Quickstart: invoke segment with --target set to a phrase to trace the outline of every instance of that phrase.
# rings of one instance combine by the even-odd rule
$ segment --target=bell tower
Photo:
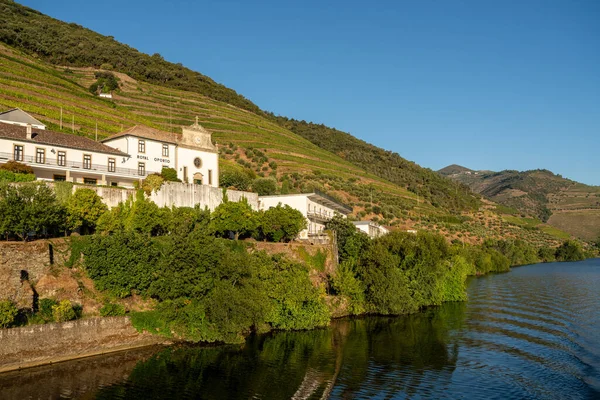
[[[212,142],[211,133],[200,125],[198,122],[198,118],[196,115],[195,123],[188,127],[183,127],[180,145],[191,148],[195,149],[199,149],[210,152],[217,152],[217,148]]]

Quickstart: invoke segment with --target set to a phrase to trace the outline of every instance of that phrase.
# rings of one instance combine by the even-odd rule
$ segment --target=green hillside
[[[386,225],[395,225],[404,229],[414,228],[442,232],[448,239],[480,244],[485,239],[520,238],[536,245],[557,245],[565,233],[547,230],[544,226],[526,230],[518,224],[500,218],[493,205],[484,205],[464,186],[404,159],[397,154],[375,147],[346,133],[323,126],[274,116],[263,112],[234,92],[197,73],[161,60],[158,64],[172,71],[182,68],[188,71],[177,79],[157,80],[139,71],[130,71],[128,57],[137,57],[138,62],[146,66],[153,65],[146,57],[153,58],[74,24],[66,24],[14,3],[0,0],[0,39],[7,44],[0,44],[0,108],[20,107],[45,123],[53,130],[100,139],[136,124],[141,124],[178,133],[181,125],[191,125],[197,115],[201,124],[212,131],[214,140],[220,145],[221,171],[237,171],[251,179],[247,186],[238,188],[252,189],[254,182],[263,178],[275,180],[277,192],[286,193],[321,190],[353,206],[355,216],[362,219],[372,219]],[[72,50],[73,44],[84,43],[79,48],[105,41],[111,44],[123,62],[107,65],[107,60],[98,60],[87,53],[93,50]],[[114,75],[118,86],[113,92],[113,99],[103,99],[90,92],[90,85],[99,82],[97,72]],[[40,31],[61,33],[47,36],[40,43],[36,44]],[[20,24],[27,25],[21,31]]]
[[[600,187],[586,185],[570,180],[546,170],[534,170],[521,172],[512,170],[507,170],[499,172],[463,170],[447,167],[437,172],[444,174],[457,181],[469,186],[472,190],[494,201],[512,209],[505,212],[522,214],[534,217],[564,231],[587,240],[596,240],[600,235]]]
[[[211,116],[220,118],[205,121],[205,125],[212,130],[228,132],[228,140],[239,140],[243,146],[254,146],[273,145],[273,134],[278,135],[283,131],[276,124],[303,137],[320,147],[339,156],[336,162],[341,158],[347,160],[342,165],[353,165],[374,175],[402,187],[419,196],[422,201],[448,210],[459,211],[477,209],[477,201],[468,190],[440,177],[434,173],[402,158],[397,154],[381,149],[359,140],[346,133],[323,126],[274,117],[232,90],[197,72],[188,69],[181,65],[167,62],[158,53],[150,56],[118,42],[109,36],[104,36],[73,23],[69,24],[44,15],[37,11],[6,0],[0,0],[0,41],[51,64],[72,67],[90,67],[114,70],[125,74],[139,82],[158,84],[162,88],[151,95],[141,87],[129,88],[126,98],[117,103],[126,106],[134,113],[141,114],[156,124],[166,124],[160,119],[165,116],[168,108],[172,110],[170,125],[178,125],[188,121],[191,117],[181,106],[181,101],[171,105],[172,96],[181,98],[181,93],[169,89],[185,89],[186,93],[193,92],[243,109]],[[306,160],[297,157],[294,139],[281,148],[280,158],[289,165],[294,164],[300,168]],[[305,143],[301,152],[312,159],[311,164],[331,169],[330,155],[322,152],[307,151]],[[240,127],[233,123],[243,110],[250,111],[255,114],[253,120]],[[144,101],[159,102],[162,107],[151,110],[144,108]],[[209,117],[208,101],[203,99],[204,116]],[[267,116],[275,124],[266,122],[263,116]],[[186,99],[187,105],[194,106],[190,100]],[[111,126],[102,126],[107,132]],[[282,151],[291,151],[285,156]],[[356,171],[355,167],[347,172]]]

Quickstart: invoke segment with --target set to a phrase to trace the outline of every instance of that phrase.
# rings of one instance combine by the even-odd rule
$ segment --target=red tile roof
[[[32,128],[33,135],[31,139],[27,139],[27,127],[23,126],[15,125],[4,123],[0,123],[0,138],[41,144],[52,145],[68,148],[91,151],[108,154],[112,154],[122,156],[129,156],[129,155],[114,148],[88,138],[74,135]]]
[[[137,125],[122,132],[112,135],[106,138],[101,141],[104,142],[109,141],[118,138],[126,136],[132,136],[168,143],[177,144],[181,135],[174,133],[167,132],[145,126]]]

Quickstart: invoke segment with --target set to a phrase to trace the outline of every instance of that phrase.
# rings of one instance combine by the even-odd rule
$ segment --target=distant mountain
[[[507,170],[499,172],[485,171],[476,171],[456,165],[451,165],[438,171],[441,174],[469,186],[472,190],[500,204],[514,209],[516,213],[532,216],[572,234],[588,240],[596,240],[600,235],[600,186],[590,186],[570,180],[546,170],[533,170],[520,172],[513,170]]]
[[[453,164],[448,166],[437,171],[439,173],[446,176],[468,172],[472,172],[474,171],[470,169],[456,164]]]

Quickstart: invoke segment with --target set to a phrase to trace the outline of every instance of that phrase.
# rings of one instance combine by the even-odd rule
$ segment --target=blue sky
[[[147,53],[159,53],[169,61],[178,62],[236,90],[266,110],[290,117],[326,124],[348,132],[375,145],[391,150],[425,167],[436,169],[455,163],[474,169],[529,169],[544,168],[585,183],[600,185],[600,0],[551,0],[495,1],[491,0],[383,1],[172,1],[106,0],[102,2],[23,0],[19,2],[56,18],[88,27]]]

